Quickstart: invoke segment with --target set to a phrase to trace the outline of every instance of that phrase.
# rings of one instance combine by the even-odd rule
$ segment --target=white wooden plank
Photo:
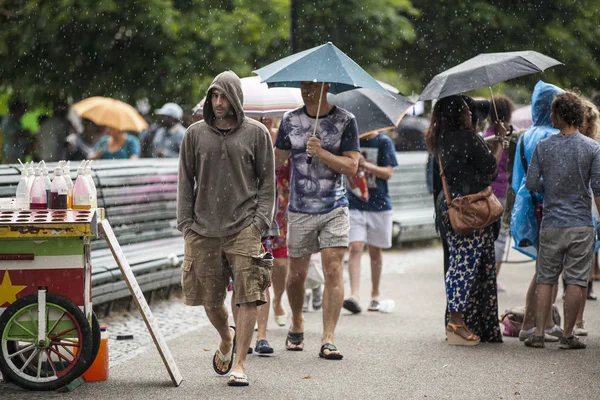
[[[105,219],[100,222],[100,228],[109,246],[127,284],[132,297],[141,313],[145,323],[169,374],[175,386],[179,386],[183,380],[183,378],[175,362],[160,330],[154,319],[151,311],[141,289],[138,284],[133,273],[113,232],[108,220]]]

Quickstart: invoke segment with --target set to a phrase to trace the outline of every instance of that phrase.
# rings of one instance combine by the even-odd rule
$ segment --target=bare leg
[[[496,264],[495,262],[496,273],[497,278],[501,269],[502,263],[503,262],[496,262]]]
[[[536,275],[534,275],[527,291],[524,318],[523,324],[521,329],[525,331],[533,328],[537,325],[536,314],[537,307],[536,292],[537,287],[536,280]],[[553,305],[555,303],[558,291],[558,285],[553,285],[550,296],[551,300],[546,311],[546,323],[545,328],[546,330],[554,328],[554,323],[552,318],[548,318],[551,314],[552,303]]]
[[[461,336],[463,336],[466,339],[471,334],[475,335],[466,327],[466,325],[463,320],[462,313],[460,312],[452,311],[451,313],[450,311],[449,323],[451,323],[459,327],[456,332]],[[462,331],[462,335],[459,333]]]
[[[549,313],[552,303],[552,295],[553,285],[545,284],[537,284],[536,295],[536,310],[535,319],[536,323],[535,336],[544,336],[544,330],[547,324]]]
[[[223,305],[219,307],[205,307],[205,311],[211,323],[217,330],[221,338],[221,342],[219,346],[220,351],[224,354],[227,354],[232,349],[233,343],[233,338],[232,331],[229,327],[228,322],[228,309]],[[216,363],[219,370],[226,370],[226,365],[224,366],[220,359],[217,356]]]
[[[290,329],[291,332],[299,333],[304,331],[303,307],[305,291],[305,283],[310,263],[311,254],[300,258],[294,258],[290,257],[289,270],[286,287],[288,299],[292,314],[292,323]],[[288,347],[294,347],[303,348],[304,344],[295,345],[288,342]]]
[[[232,292],[231,301],[231,306],[232,314],[234,322],[234,325],[237,326],[237,324],[238,308],[235,303],[235,291]]]
[[[522,330],[529,330],[535,326],[536,322],[535,318],[536,312],[536,286],[537,288],[536,279],[537,274],[534,274],[527,291],[526,297],[524,318]]]
[[[576,285],[572,285],[568,284],[566,290],[566,295],[564,301],[564,337],[571,337],[573,328],[575,324],[578,312],[580,310],[582,302],[585,302],[584,292],[585,288]]]
[[[554,326],[554,321],[552,317],[552,307],[556,302],[556,301],[558,293],[559,284],[554,284],[552,290],[552,302],[549,306],[547,313],[548,319],[547,317],[546,325],[545,329],[548,330],[552,329]]]
[[[349,273],[350,287],[350,297],[354,299],[358,302],[359,298],[360,283],[360,279],[361,259],[364,247],[364,242],[351,242],[349,248],[348,269]]]
[[[272,281],[273,295],[272,302],[274,314],[277,316],[280,316],[286,314],[286,312],[282,304],[282,297],[286,287],[286,281],[288,273],[288,266],[289,262],[287,258],[278,258],[274,260],[274,264],[272,272]]]
[[[576,323],[580,323],[583,322],[583,317],[585,309],[586,301],[582,301],[580,307],[580,308],[577,314]],[[585,288],[583,288],[583,299],[586,299],[587,297],[588,290],[587,287]]]
[[[588,287],[584,288],[583,297],[584,301],[582,301],[580,308],[577,315],[576,323],[579,323],[583,322],[583,314],[584,314],[588,291]],[[592,259],[592,268],[590,269],[589,282],[593,281],[592,273],[593,274],[594,265],[596,265],[596,255],[595,253]]]
[[[371,299],[378,301],[380,293],[379,292],[379,288],[382,270],[382,249],[374,246],[368,246],[369,250],[371,265],[371,276],[372,286]]]
[[[322,344],[330,343],[334,344],[334,333],[342,307],[344,294],[343,275],[343,257],[345,252],[345,248],[339,247],[327,248],[321,250],[322,263],[324,276],[323,309],[323,327]],[[327,349],[325,355],[339,352],[329,352]]]
[[[270,305],[271,299],[270,290],[268,287],[266,290],[266,297],[267,303],[264,304],[257,307],[257,321],[258,329],[256,338],[257,342],[259,340],[266,339],[266,335],[268,320],[270,309]]]
[[[450,322],[457,325],[463,325],[464,323],[464,321],[462,317],[462,313],[458,312],[450,312],[450,317],[449,322]]]
[[[236,329],[236,355],[233,367],[232,368],[232,372],[239,372],[244,373],[245,368],[244,367],[248,349],[250,346],[253,334],[253,329],[256,322],[257,314],[257,307],[255,303],[248,303],[244,304],[240,304],[237,320]]]

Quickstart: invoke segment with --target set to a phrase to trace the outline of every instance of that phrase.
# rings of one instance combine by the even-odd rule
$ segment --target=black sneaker
[[[353,314],[357,314],[361,312],[362,310],[360,306],[356,300],[352,298],[350,298],[343,301],[343,308],[353,313]]]
[[[568,338],[564,337],[560,338],[559,348],[562,349],[584,349],[586,348],[586,344],[580,341],[578,337],[574,335]]]
[[[524,342],[525,346],[529,347],[538,348],[543,348],[545,347],[544,342],[544,336],[530,335]]]
[[[257,341],[254,350],[257,355],[269,355],[273,354],[274,350],[269,344],[267,340],[266,339],[262,339]]]

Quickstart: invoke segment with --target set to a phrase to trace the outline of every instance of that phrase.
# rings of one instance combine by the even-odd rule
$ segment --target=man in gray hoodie
[[[182,286],[185,305],[204,306],[210,321],[220,334],[221,342],[213,358],[213,368],[220,376],[230,372],[228,386],[248,386],[244,366],[247,350],[250,345],[257,314],[257,306],[266,303],[265,290],[269,284],[272,260],[265,259],[261,241],[262,232],[269,228],[273,215],[275,191],[274,159],[270,135],[264,125],[245,116],[242,108],[243,98],[240,79],[230,70],[218,75],[208,89],[203,110],[204,120],[191,125],[186,132],[181,145],[177,199],[177,228],[183,232],[185,240],[184,260],[182,266]],[[228,311],[224,304],[230,273],[235,283],[235,302],[239,309],[236,329],[228,327]],[[238,350],[233,360],[236,343]]]

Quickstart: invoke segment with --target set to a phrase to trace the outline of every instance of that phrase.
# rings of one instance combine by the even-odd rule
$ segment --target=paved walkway
[[[284,347],[286,327],[278,327],[272,321],[269,327],[269,339],[277,352],[272,358],[249,357],[247,368],[251,386],[247,388],[231,388],[226,386],[226,378],[214,375],[211,365],[211,359],[218,342],[218,336],[211,327],[200,328],[169,342],[170,348],[185,380],[178,389],[173,386],[156,350],[151,348],[146,352],[111,369],[109,381],[84,385],[67,395],[26,393],[11,385],[0,384],[0,399],[60,398],[65,399],[215,399],[219,398],[290,399],[539,399],[545,400],[571,398],[579,400],[600,398],[600,327],[599,306],[597,302],[588,302],[586,318],[591,335],[586,340],[588,349],[580,351],[561,351],[555,343],[542,350],[525,348],[516,338],[505,338],[504,344],[485,344],[472,348],[446,346],[444,338],[443,313],[445,304],[441,269],[441,248],[395,250],[385,254],[385,272],[382,284],[382,298],[394,299],[397,306],[393,314],[369,313],[351,315],[343,310],[337,330],[336,343],[346,357],[340,362],[318,359],[321,319],[321,313],[306,314],[306,348],[304,352],[285,352]],[[499,278],[508,291],[499,295],[501,309],[523,304],[526,287],[533,273],[533,263],[505,265]],[[369,287],[366,279],[362,286],[363,306],[368,302]],[[515,252],[511,252],[511,261],[521,259]],[[368,267],[363,275],[368,278]]]

